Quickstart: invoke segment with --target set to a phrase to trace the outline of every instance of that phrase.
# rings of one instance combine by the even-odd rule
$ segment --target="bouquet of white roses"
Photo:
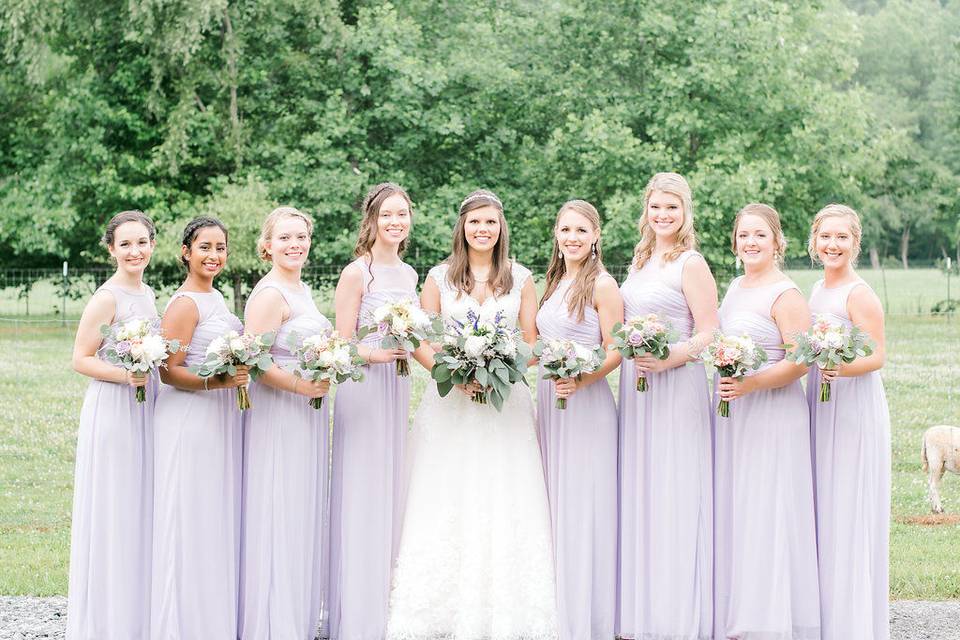
[[[611,348],[616,349],[626,358],[631,359],[648,354],[664,361],[670,354],[669,343],[678,337],[669,322],[660,318],[657,314],[651,313],[632,317],[625,322],[615,324],[612,333],[613,343]],[[648,388],[647,378],[639,371],[635,388],[639,392],[645,392]]]
[[[105,357],[107,361],[132,372],[145,374],[159,366],[166,366],[165,361],[170,355],[180,350],[179,340],[166,340],[162,335],[159,318],[154,319],[133,319],[115,327],[103,325],[100,330],[101,334],[105,339]],[[145,388],[141,386],[136,388],[136,402],[141,403],[146,400]]]
[[[358,340],[372,333],[381,335],[380,347],[384,349],[403,349],[407,351],[415,351],[423,341],[439,338],[443,330],[440,318],[432,318],[418,306],[414,300],[401,300],[382,305],[374,310],[371,324],[361,327],[358,333]],[[399,376],[409,376],[410,372],[408,360],[404,358],[396,361],[396,371]]]
[[[540,359],[540,363],[546,372],[544,379],[580,378],[584,373],[591,373],[599,369],[605,358],[605,352],[601,345],[591,349],[575,341],[563,339],[542,339],[537,342],[532,353]],[[557,398],[555,405],[557,409],[565,410],[567,406],[566,398]]]
[[[247,333],[241,334],[232,330],[214,339],[208,344],[204,362],[190,369],[199,377],[206,378],[221,374],[236,375],[237,365],[245,365],[249,367],[249,377],[254,380],[272,367],[273,361],[269,351],[275,340],[275,334],[271,332],[258,335]],[[243,411],[251,407],[247,385],[237,387],[238,409]]]
[[[848,326],[840,322],[831,322],[825,315],[816,315],[810,329],[805,333],[796,334],[796,349],[786,355],[788,359],[807,366],[817,365],[821,369],[837,369],[840,364],[853,362],[856,358],[870,355],[873,351],[873,345],[868,335],[856,326]],[[820,387],[819,402],[828,402],[831,398],[831,387],[829,382],[822,381]],[[785,345],[789,349],[795,345]]]
[[[766,351],[745,334],[741,336],[724,335],[720,332],[716,332],[713,339],[706,347],[700,357],[707,364],[715,368],[722,377],[729,377],[740,378],[748,371],[757,369],[768,360]],[[718,406],[718,414],[722,417],[729,417],[729,401],[721,400]]]
[[[304,379],[313,381],[328,380],[339,384],[347,380],[359,381],[363,379],[362,366],[364,362],[357,352],[356,343],[340,336],[338,331],[329,331],[301,338],[295,332],[289,336],[288,344],[298,361],[297,369],[295,375]],[[310,405],[316,409],[321,409],[323,397],[310,399]]]
[[[442,348],[434,357],[435,362],[430,375],[437,382],[438,392],[445,397],[455,385],[478,382],[484,389],[476,392],[472,399],[479,404],[492,403],[497,410],[501,410],[513,384],[523,380],[532,349],[523,342],[521,332],[507,327],[500,312],[491,322],[482,322],[474,312],[467,313],[467,324],[455,321],[444,334]]]

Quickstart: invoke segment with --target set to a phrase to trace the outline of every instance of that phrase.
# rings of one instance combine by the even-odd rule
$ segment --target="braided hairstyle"
[[[228,241],[228,232],[226,227],[219,219],[208,216],[198,216],[187,223],[183,231],[182,240],[182,246],[191,249],[192,245],[201,229],[212,227],[216,227],[223,231],[225,237]],[[181,255],[181,263],[189,270],[189,262],[185,256]]]

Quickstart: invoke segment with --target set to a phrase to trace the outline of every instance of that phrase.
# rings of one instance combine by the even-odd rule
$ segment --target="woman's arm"
[[[106,362],[97,357],[96,353],[103,339],[99,329],[104,325],[110,325],[113,321],[116,305],[114,295],[108,291],[102,290],[94,294],[85,307],[78,325],[72,356],[72,365],[74,370],[83,375],[102,381],[135,386],[144,386],[147,376],[143,374],[134,375],[125,369]]]
[[[599,369],[595,372],[583,374],[577,384],[577,388],[582,388],[604,378],[621,364],[622,357],[619,351],[607,349],[612,343],[612,331],[615,324],[623,321],[624,310],[622,297],[618,285],[613,277],[599,277],[595,285],[594,294],[595,307],[599,315],[602,343],[606,356]]]
[[[281,293],[274,288],[266,287],[248,302],[245,318],[245,332],[259,334],[278,331],[281,325],[289,318],[290,310]],[[302,379],[282,369],[275,363],[260,378],[261,382],[276,389],[302,395],[312,398],[325,396],[329,389],[329,380],[317,382]]]
[[[719,397],[724,400],[732,400],[757,390],[782,388],[806,374],[807,368],[785,358],[759,373],[741,378],[720,378]],[[794,335],[805,332],[811,325],[810,313],[806,301],[798,290],[790,289],[781,294],[772,307],[771,314],[779,330],[782,339],[785,343]]]
[[[847,302],[847,311],[852,323],[868,334],[875,344],[873,352],[870,356],[858,358],[851,363],[842,363],[835,373],[827,371],[821,372],[826,381],[830,381],[837,377],[856,377],[882,368],[885,363],[885,320],[882,304],[874,292],[865,286],[857,286],[850,292]]]

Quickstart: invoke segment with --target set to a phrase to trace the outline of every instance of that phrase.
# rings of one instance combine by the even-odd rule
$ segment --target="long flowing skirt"
[[[90,383],[82,405],[77,443],[71,540],[67,637],[71,640],[144,640],[148,639],[150,616],[150,584],[153,484],[153,420],[156,379],[152,376],[147,387],[147,402],[137,403],[131,386],[95,380]]]
[[[712,637],[713,617],[713,494],[712,490],[711,411],[707,382],[702,365],[689,365],[648,375],[648,390],[643,392],[636,391],[634,362],[621,365],[620,390],[620,510],[618,620],[618,636],[647,640],[703,640]]]
[[[155,416],[155,476],[151,637],[160,640],[205,638],[235,639],[237,635],[242,439],[242,423],[234,388],[204,392],[183,391],[164,385],[158,394]]]
[[[714,415],[715,459],[715,555],[716,561],[715,638],[745,640],[820,640],[818,575],[814,514],[812,467],[807,404],[799,380],[781,388],[754,392],[731,402],[729,419]]]
[[[392,568],[399,542],[402,517],[403,455],[408,425],[410,386],[409,378],[397,376],[394,362],[367,366],[364,381],[343,383],[337,390],[334,410],[333,457],[330,528],[331,539],[329,612],[331,638],[341,640],[382,640],[386,630]]]
[[[578,391],[568,399],[566,409],[556,409],[555,381],[541,379],[538,383],[538,431],[548,492],[553,533],[556,576],[559,637],[563,640],[610,639],[614,638],[616,593],[617,490],[617,413],[614,399],[606,380],[600,380]]]
[[[822,640],[884,640],[889,637],[888,575],[891,452],[889,412],[880,374],[875,372],[854,378],[839,378],[833,382],[831,401],[819,403],[820,371],[813,367],[807,380],[815,455],[816,505],[821,598]]]
[[[552,561],[549,512],[530,392],[519,383],[513,389],[500,413],[491,405],[478,405],[455,389],[442,400],[432,384],[425,393],[408,440],[409,481],[401,543],[394,578],[388,632],[390,638],[518,639],[554,638],[556,634],[555,582]]]
[[[329,456],[329,400],[325,400],[320,411],[311,407],[307,398],[253,382],[250,387],[251,408],[245,417],[244,440],[239,637],[245,640],[313,640],[321,622],[322,600],[326,575],[327,516]]]

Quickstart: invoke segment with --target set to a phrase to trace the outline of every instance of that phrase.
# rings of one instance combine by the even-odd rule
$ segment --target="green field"
[[[66,586],[75,432],[86,380],[69,369],[72,331],[53,324],[32,325],[2,321],[0,325],[0,594],[64,595]],[[935,424],[960,424],[960,367],[954,353],[960,341],[960,318],[918,316],[915,305],[929,305],[945,297],[944,277],[937,271],[886,272],[891,314],[888,318],[888,363],[883,373],[893,420],[893,525],[891,531],[891,597],[897,599],[937,599],[960,598],[960,519],[942,518],[913,523],[929,514],[924,476],[920,468],[920,438],[924,429]],[[941,493],[947,513],[960,513],[960,477],[947,475]],[[414,406],[418,403],[427,377],[418,369],[415,381]],[[792,273],[804,289],[815,279],[815,272]],[[868,278],[881,289],[867,271]]]

